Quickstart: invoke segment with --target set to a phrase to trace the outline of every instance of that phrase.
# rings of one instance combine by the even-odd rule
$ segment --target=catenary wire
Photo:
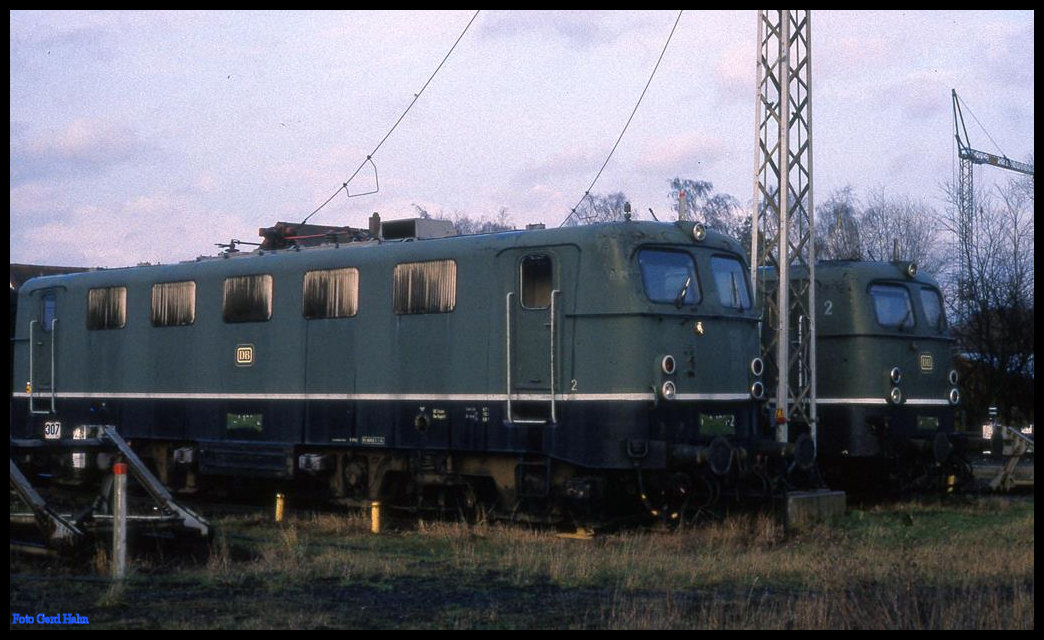
[[[479,14],[481,10],[476,10],[472,17],[437,67],[422,87],[419,92],[415,94],[411,102],[376,146],[366,157],[352,174],[331,196],[308,215],[300,224],[305,223],[328,204],[343,190],[348,193],[347,186],[356,176],[368,162],[372,164],[372,158],[394,131],[427,88],[457,46]]]
[[[571,209],[569,214],[559,226],[564,226],[576,213],[577,208],[581,205],[584,199],[590,196],[590,192],[606,167],[628,128],[660,65],[679,22],[684,11],[680,10],[674,24],[657,61],[641,94],[624,126],[601,167],[585,192],[575,206]]]

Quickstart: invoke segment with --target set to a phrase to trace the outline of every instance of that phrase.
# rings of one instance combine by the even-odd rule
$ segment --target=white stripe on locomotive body
[[[503,402],[508,399],[507,394],[486,394],[358,393],[348,394],[326,393],[202,393],[104,392],[58,392],[53,395],[59,399],[98,399],[213,400],[297,400],[314,401],[318,400],[351,401],[446,401]],[[559,401],[599,401],[620,402],[653,401],[657,397],[651,392],[629,393],[586,393],[556,394],[554,400]],[[749,399],[749,393],[689,393],[679,394],[670,402],[689,401],[708,401],[737,402]],[[874,397],[852,398],[817,398],[818,405],[891,405],[886,399]],[[946,399],[911,398],[903,401],[902,406],[947,406],[951,403]],[[551,401],[550,394],[510,394],[511,401]],[[11,394],[17,398],[28,398],[29,394],[21,391]],[[50,397],[50,393],[42,392],[36,398]]]
[[[866,398],[816,398],[817,405],[892,405],[889,401],[884,398],[878,398],[874,397]],[[949,406],[950,402],[946,399],[914,398],[909,398],[903,402],[901,406]]]
[[[426,394],[412,393],[390,394],[364,393],[342,394],[330,393],[181,393],[125,392],[58,392],[53,395],[59,399],[109,399],[132,400],[239,400],[368,401],[457,401],[480,402],[505,402],[508,398],[507,394]],[[554,400],[559,401],[579,401],[638,402],[655,400],[656,396],[650,392],[629,393],[586,393],[556,394]],[[744,401],[749,399],[749,393],[692,393],[688,394],[678,394],[672,402],[685,401]],[[551,394],[510,394],[511,401],[551,401]],[[28,398],[29,394],[21,391],[11,395],[20,398]],[[51,397],[48,392],[34,397]]]

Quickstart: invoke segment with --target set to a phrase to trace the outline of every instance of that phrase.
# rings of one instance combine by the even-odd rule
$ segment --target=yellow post
[[[371,532],[378,535],[381,531],[381,524],[380,501],[371,501]]]
[[[275,516],[275,522],[283,522],[284,512],[285,495],[282,493],[276,493]]]

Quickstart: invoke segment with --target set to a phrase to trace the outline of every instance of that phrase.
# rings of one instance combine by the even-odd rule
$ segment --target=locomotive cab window
[[[942,331],[945,327],[941,297],[939,293],[935,288],[923,287],[920,290],[920,299],[928,325],[938,331]]]
[[[869,292],[872,299],[876,318],[879,325],[889,329],[911,329],[915,324],[910,294],[906,287],[899,285],[875,284],[870,286]]]
[[[95,330],[119,329],[125,327],[126,317],[126,297],[127,291],[126,287],[119,286],[115,287],[93,288],[88,290],[87,311],[87,330]]]
[[[694,260],[688,252],[653,249],[644,249],[639,251],[638,258],[645,294],[652,302],[673,304],[677,306],[697,304],[702,298]]]
[[[546,255],[536,255],[523,258],[520,269],[521,287],[521,303],[524,308],[535,309],[542,309],[550,307],[552,286],[552,262],[550,257]]]
[[[751,308],[751,299],[747,283],[746,272],[741,262],[737,259],[725,256],[712,256],[711,264],[715,285],[721,305],[728,308],[742,310]]]
[[[358,268],[341,268],[337,269],[310,271],[305,273],[303,281],[303,316],[308,319],[343,318],[356,316],[358,308]]]
[[[195,318],[195,299],[196,287],[194,281],[183,281],[153,284],[151,291],[151,306],[150,317],[152,325],[156,327],[193,325]]]
[[[407,314],[446,313],[454,310],[456,299],[456,262],[452,260],[436,260],[426,262],[402,263],[395,266],[393,274],[393,298],[394,312],[400,315]]]
[[[258,322],[270,320],[272,313],[272,305],[273,283],[272,276],[268,274],[256,274],[258,275],[238,276],[226,278],[224,282],[223,303],[223,320],[228,323],[247,322]]]

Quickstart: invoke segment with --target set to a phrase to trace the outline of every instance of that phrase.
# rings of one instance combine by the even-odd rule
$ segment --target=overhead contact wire
[[[577,209],[582,203],[585,198],[589,197],[592,189],[612,157],[629,126],[657,71],[664,56],[682,15],[684,10],[680,10],[673,26],[646,84],[631,113],[617,139],[598,172],[586,191],[563,222],[558,226],[562,226],[567,222],[575,215]]]
[[[481,11],[477,9],[472,17],[437,67],[429,77],[418,93],[414,94],[413,99],[389,130],[376,146],[347,180],[325,201],[309,214],[300,224],[304,223],[328,204],[343,190],[347,193],[347,186],[356,176],[368,162],[372,164],[372,158],[394,131],[427,88],[435,76],[446,62]]]

